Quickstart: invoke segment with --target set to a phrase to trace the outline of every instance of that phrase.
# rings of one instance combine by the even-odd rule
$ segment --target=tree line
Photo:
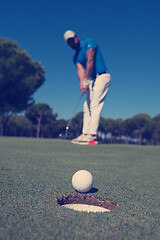
[[[33,96],[37,89],[43,85],[46,80],[44,67],[36,60],[32,60],[31,56],[24,50],[20,48],[16,42],[5,38],[0,38],[0,136],[11,136],[32,137],[55,138],[59,137],[63,138],[65,135],[66,128],[68,121],[63,119],[58,120],[57,117],[58,117],[57,113],[53,113],[53,111],[47,103],[35,103]],[[98,134],[98,138],[105,143],[122,143],[145,144],[160,145],[160,114],[152,118],[147,114],[137,114],[137,115],[125,120],[121,119],[110,119],[102,117],[101,116]],[[83,113],[79,112],[72,120],[68,137],[73,138],[80,135],[82,127]]]
[[[114,119],[101,117],[98,132],[98,136],[99,140],[103,143],[118,143],[146,145],[160,145],[160,114],[152,118],[147,114],[142,113],[134,116],[125,120],[121,119]],[[5,124],[5,126],[3,130],[4,136],[36,137],[47,138],[61,138],[65,137],[66,127],[69,120],[57,119],[58,114],[53,112],[52,108],[50,108],[48,104],[41,103],[37,103],[27,108],[23,115],[12,115]],[[79,112],[72,120],[71,125],[69,129],[69,133],[68,137],[71,139],[81,134],[82,128],[83,117],[83,113]],[[0,123],[0,132],[2,136],[1,126]],[[0,120],[1,123],[1,117]]]

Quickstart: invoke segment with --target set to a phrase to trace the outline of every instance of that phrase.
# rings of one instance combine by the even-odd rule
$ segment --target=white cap
[[[74,34],[76,33],[70,30],[67,30],[64,34],[64,38],[67,43],[67,41],[70,37],[71,38],[75,37],[76,34]]]

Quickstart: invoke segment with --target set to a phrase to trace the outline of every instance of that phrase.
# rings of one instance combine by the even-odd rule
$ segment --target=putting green
[[[92,239],[125,239],[129,240],[136,239],[148,239],[160,240],[160,210],[159,206],[160,192],[160,147],[152,146],[116,145],[79,146],[66,140],[14,138],[1,137],[0,140],[0,197],[0,239],[3,240],[9,239],[13,240],[22,239],[38,240],[54,239],[58,240],[67,239],[85,240]],[[94,191],[89,192],[87,196],[108,200],[118,205],[114,210],[108,213],[80,212],[65,208],[57,203],[57,198],[60,199],[64,196],[84,196],[73,189],[71,180],[74,173],[82,168],[89,171],[93,174],[94,180]]]

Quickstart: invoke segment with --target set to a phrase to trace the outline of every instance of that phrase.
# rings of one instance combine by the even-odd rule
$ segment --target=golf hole
[[[117,204],[110,201],[111,200],[97,198],[97,197],[85,194],[79,195],[71,195],[71,194],[67,196],[63,196],[56,198],[57,203],[61,206],[65,207],[66,208],[72,209],[76,211],[95,212],[109,212],[113,210],[117,207]]]

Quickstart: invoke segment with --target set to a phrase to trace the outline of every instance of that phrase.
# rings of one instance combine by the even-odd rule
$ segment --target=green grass
[[[113,239],[117,240],[122,239],[141,239],[156,240],[160,239],[160,148],[152,146],[112,145],[84,146],[75,145],[66,140],[33,139],[15,138],[4,138],[0,138],[0,202],[1,206],[0,213],[0,240],[15,239],[25,239],[34,240],[49,239],[63,240],[74,239]],[[78,212],[61,207],[55,202],[54,197],[70,194],[78,194],[73,189],[71,183],[72,176],[76,171],[81,169],[85,169],[90,171],[94,177],[94,186],[98,191],[90,194],[102,198],[106,198],[118,204],[118,207],[113,211],[109,213],[92,213]]]

